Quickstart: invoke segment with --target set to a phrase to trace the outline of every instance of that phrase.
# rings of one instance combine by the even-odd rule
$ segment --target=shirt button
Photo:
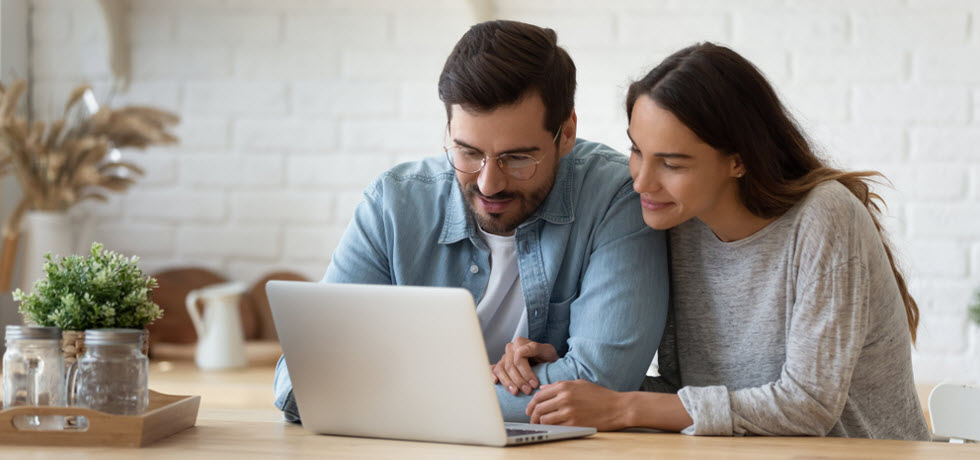
[[[539,310],[534,310],[533,315],[534,317],[538,317],[539,315]]]
[[[479,272],[479,267],[476,265],[471,265],[470,269],[468,270],[473,274],[475,274]]]

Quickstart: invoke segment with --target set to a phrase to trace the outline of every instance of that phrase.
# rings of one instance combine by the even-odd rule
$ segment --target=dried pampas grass
[[[135,183],[133,176],[143,175],[144,171],[136,165],[108,155],[113,148],[142,147],[175,143],[178,139],[168,131],[180,120],[176,115],[152,107],[131,106],[115,109],[104,107],[89,116],[82,116],[85,94],[92,89],[85,84],[73,89],[66,104],[64,117],[47,126],[41,121],[29,122],[25,117],[16,115],[20,100],[27,90],[27,84],[19,79],[8,88],[0,84],[0,178],[12,172],[20,183],[24,196],[1,226],[4,239],[3,253],[0,257],[0,292],[9,286],[14,248],[23,216],[29,210],[62,211],[83,200],[107,201],[106,191],[123,192]]]

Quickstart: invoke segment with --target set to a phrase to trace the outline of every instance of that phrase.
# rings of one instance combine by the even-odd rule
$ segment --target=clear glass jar
[[[69,401],[73,405],[111,414],[124,415],[138,415],[146,410],[148,403],[148,359],[141,351],[143,330],[134,329],[94,329],[85,331],[85,352],[70,368],[68,385]]]
[[[5,329],[6,351],[3,357],[3,408],[19,406],[64,406],[66,402],[64,359],[61,347],[61,330],[56,327],[40,327],[9,325]],[[63,424],[63,417],[45,416],[31,416],[25,422],[30,426],[46,429],[57,429],[59,424]]]

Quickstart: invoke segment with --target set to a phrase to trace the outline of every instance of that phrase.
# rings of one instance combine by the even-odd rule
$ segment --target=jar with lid
[[[143,330],[134,329],[93,329],[85,331],[85,352],[69,369],[68,384],[69,402],[73,405],[116,415],[138,415],[146,410],[148,403],[148,359],[141,351]]]
[[[61,330],[56,327],[43,327],[8,325],[5,330],[6,351],[3,357],[3,408],[19,406],[64,406],[66,402],[65,379],[65,368],[61,345]],[[27,425],[43,429],[56,429],[64,423],[63,417],[49,416],[31,416],[26,421]]]

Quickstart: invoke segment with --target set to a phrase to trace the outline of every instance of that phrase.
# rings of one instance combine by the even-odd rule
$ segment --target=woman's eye
[[[665,162],[663,165],[666,169],[671,170],[676,170],[680,168],[680,166],[673,165]]]
[[[640,156],[641,154],[640,150],[634,145],[635,146],[631,146],[630,149],[631,155],[633,155]]]

